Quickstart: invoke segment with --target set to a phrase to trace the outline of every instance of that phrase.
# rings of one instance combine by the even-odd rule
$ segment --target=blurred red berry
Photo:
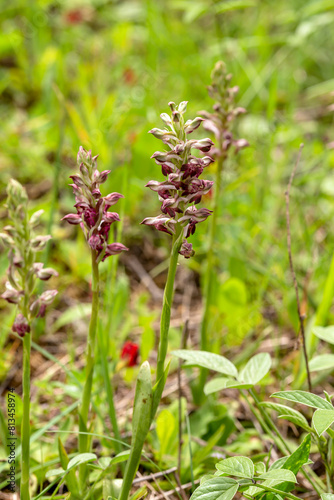
[[[138,344],[128,341],[126,342],[125,342],[122,348],[121,354],[121,358],[127,360],[127,366],[131,367],[136,365],[137,363],[139,352],[139,348]]]

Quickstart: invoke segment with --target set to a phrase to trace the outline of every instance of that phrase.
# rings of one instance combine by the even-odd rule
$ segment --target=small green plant
[[[327,480],[326,486],[307,466],[308,462],[309,450],[306,459],[294,474],[300,469],[303,474],[308,480],[319,495],[331,493],[333,488],[334,457],[333,444],[334,431],[331,427],[334,422],[334,410],[331,399],[326,392],[325,399],[306,391],[285,391],[272,394],[272,396],[308,406],[316,409],[310,426],[304,415],[298,411],[285,405],[261,401],[260,397],[255,388],[268,373],[271,366],[271,359],[268,353],[261,353],[254,356],[249,360],[242,370],[238,371],[234,364],[224,357],[219,355],[203,351],[176,350],[173,354],[186,361],[188,366],[193,365],[220,373],[220,376],[209,381],[206,385],[204,390],[206,395],[212,394],[230,388],[239,389],[241,397],[245,400],[254,416],[261,426],[265,434],[269,436],[273,443],[283,454],[290,453],[291,455],[289,463],[295,459],[289,444],[283,437],[271,416],[270,411],[275,409],[279,414],[279,418],[283,418],[298,426],[308,434],[309,443],[313,442],[317,447],[325,467]],[[263,490],[274,485],[266,482],[257,484],[258,490],[251,489],[250,498],[256,497]],[[227,498],[233,498],[240,485],[229,483],[231,490]],[[278,493],[281,487],[277,481],[273,492]],[[261,476],[258,480],[275,478]],[[286,498],[297,498],[290,494],[286,494]],[[246,477],[256,482],[256,477]],[[242,462],[249,464],[249,457]],[[218,481],[218,490],[223,483]],[[207,483],[208,488],[215,483]],[[323,437],[326,431],[329,438]],[[266,473],[272,469],[266,469]],[[211,498],[215,498],[214,492]],[[284,482],[289,480],[284,478]]]
[[[36,254],[44,249],[51,236],[35,236],[34,231],[38,227],[43,211],[37,211],[29,218],[28,211],[28,196],[21,184],[11,178],[7,188],[7,203],[8,215],[13,225],[4,226],[5,233],[0,233],[0,242],[9,249],[8,257],[9,265],[7,276],[6,290],[1,297],[11,304],[16,305],[16,317],[11,329],[23,342],[23,367],[22,376],[23,398],[23,412],[21,434],[22,453],[21,458],[21,472],[20,495],[22,500],[29,500],[30,496],[29,490],[30,468],[30,363],[32,328],[34,319],[45,315],[46,307],[52,303],[58,292],[54,290],[48,290],[41,293],[36,292],[38,280],[46,281],[59,274],[52,268],[45,268],[43,263],[36,261]]]

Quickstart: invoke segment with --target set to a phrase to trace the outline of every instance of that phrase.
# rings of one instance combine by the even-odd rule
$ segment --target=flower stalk
[[[248,142],[244,139],[234,139],[231,129],[234,120],[241,114],[246,112],[245,108],[236,107],[234,101],[239,89],[235,86],[230,88],[230,81],[233,75],[227,74],[226,68],[223,62],[218,62],[215,67],[212,73],[212,83],[208,88],[209,95],[216,101],[213,107],[213,113],[203,111],[200,113],[204,118],[203,127],[214,134],[215,138],[215,147],[211,149],[210,153],[216,161],[216,169],[213,207],[213,214],[211,220],[207,258],[207,264],[204,282],[204,307],[201,328],[200,342],[201,350],[210,351],[210,344],[209,340],[210,328],[210,304],[212,303],[213,283],[214,279],[216,262],[215,255],[215,246],[217,231],[217,225],[221,195],[222,195],[222,174],[226,160],[233,149],[236,155],[242,149],[248,146]],[[203,390],[207,377],[207,369],[201,369],[198,387],[194,392],[195,399],[202,398],[203,394]]]
[[[145,362],[142,366],[137,381],[136,395],[140,393],[145,386],[147,394],[144,398],[136,397],[133,414],[133,436],[131,444],[131,453],[127,464],[119,499],[124,500],[128,499],[134,478],[139,465],[143,446],[160,401],[165,383],[168,370],[165,365],[168,348],[168,341],[175,280],[179,255],[189,258],[195,254],[191,243],[186,240],[194,233],[198,223],[204,221],[212,212],[205,208],[196,209],[196,205],[201,201],[202,196],[210,191],[213,182],[199,179],[205,167],[212,163],[213,159],[209,156],[201,158],[192,155],[192,149],[196,149],[202,152],[208,152],[213,144],[210,139],[194,140],[188,140],[187,136],[199,127],[203,119],[198,117],[193,120],[183,121],[187,106],[187,102],[182,102],[177,106],[174,102],[170,102],[171,116],[164,113],[160,115],[167,127],[163,130],[155,128],[150,131],[156,138],[160,139],[169,147],[168,151],[154,153],[152,157],[160,167],[166,180],[162,182],[151,180],[146,186],[157,193],[161,202],[161,214],[155,217],[149,217],[143,220],[142,224],[149,225],[172,236],[172,247],[167,278],[165,286],[161,316],[156,378],[156,385],[152,388],[149,368]],[[148,407],[147,402],[153,400]]]
[[[77,158],[80,173],[70,176],[73,181],[72,186],[76,202],[74,206],[77,212],[66,215],[62,219],[74,225],[79,225],[83,231],[91,252],[92,270],[92,309],[87,340],[86,353],[86,370],[85,381],[79,415],[79,452],[84,453],[90,450],[90,441],[87,435],[89,410],[91,399],[95,361],[96,338],[98,329],[100,280],[99,275],[99,263],[111,256],[128,250],[123,244],[116,242],[112,243],[108,242],[111,226],[116,221],[120,221],[118,213],[109,211],[110,207],[114,205],[124,195],[114,192],[103,197],[99,187],[107,180],[110,170],[100,172],[97,167],[97,156],[92,157],[91,151],[86,151],[80,146]],[[114,402],[108,406],[115,437],[119,435]],[[87,479],[87,467],[85,463],[79,466],[79,481],[83,492]],[[107,368],[104,363],[104,372]],[[112,391],[109,396],[113,397]]]
[[[0,242],[9,249],[8,257],[9,265],[7,276],[6,291],[0,296],[9,303],[17,305],[17,313],[11,330],[23,339],[23,364],[22,377],[23,399],[23,410],[21,432],[21,447],[22,445],[20,496],[22,500],[30,500],[29,486],[30,470],[30,370],[31,336],[32,325],[34,318],[44,316],[47,305],[51,304],[58,292],[54,290],[48,290],[40,294],[36,293],[37,280],[45,281],[58,274],[53,268],[44,268],[44,264],[36,261],[36,254],[44,249],[51,236],[34,236],[34,230],[39,224],[43,211],[35,212],[29,219],[28,210],[28,199],[25,189],[16,181],[12,179],[9,183],[7,189],[7,202],[8,214],[13,225],[4,226],[5,233],[0,233]]]

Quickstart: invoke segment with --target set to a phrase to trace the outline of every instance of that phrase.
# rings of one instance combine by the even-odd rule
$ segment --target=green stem
[[[168,346],[168,336],[170,324],[171,308],[173,300],[174,284],[178,261],[178,256],[182,241],[182,229],[179,229],[179,233],[174,236],[167,279],[164,292],[160,328],[160,336],[158,350],[157,369],[156,382],[164,375],[165,362]]]
[[[31,341],[31,333],[26,333],[23,339],[23,373],[22,377],[23,395],[23,415],[21,433],[22,446],[21,465],[21,472],[20,495],[21,500],[30,500],[29,487],[29,479],[30,475],[29,471],[30,457],[30,363]]]
[[[107,346],[104,342],[102,329],[100,327],[99,332],[99,341],[100,353],[102,365],[102,369],[105,387],[108,402],[109,416],[112,427],[114,434],[115,439],[114,444],[116,455],[122,451],[121,438],[119,430],[118,425],[114,400],[114,393],[112,385],[110,381],[108,366],[108,351]],[[123,464],[121,462],[121,467]]]
[[[213,202],[209,239],[209,244],[207,256],[207,263],[206,272],[204,278],[204,308],[201,326],[200,339],[201,350],[205,351],[210,350],[210,345],[208,341],[210,317],[210,307],[211,301],[215,261],[215,244],[217,228],[217,224],[221,191],[222,170],[225,157],[221,156],[218,160],[215,181],[214,201]],[[203,395],[203,389],[207,378],[208,370],[203,368],[200,371],[200,375],[198,387],[196,391],[196,399],[200,402]]]
[[[79,412],[80,416],[79,429],[81,433],[79,435],[79,452],[84,453],[88,451],[88,446],[89,442],[87,434],[82,434],[82,432],[87,432],[87,426],[89,410],[91,398],[92,387],[95,359],[95,347],[99,308],[99,272],[96,260],[97,255],[95,250],[91,250],[92,262],[92,310],[89,328],[86,351],[86,377],[83,392],[81,407]],[[86,475],[87,466],[84,464],[79,467],[80,486],[84,486]]]
[[[281,492],[283,491],[271,487],[256,483],[257,484],[251,483],[247,484],[242,485],[244,486],[253,486],[258,487],[269,492],[276,493],[282,496],[282,493],[283,493],[285,498],[288,498],[292,500],[300,500],[299,498],[291,493],[286,492]]]
[[[182,228],[178,228],[173,240],[171,254],[167,278],[164,293],[160,329],[160,337],[159,341],[156,380],[158,381],[164,376],[165,363],[168,347],[168,336],[170,324],[171,310],[173,299],[174,284],[178,261],[178,253],[181,246],[183,234]],[[129,495],[134,478],[139,465],[143,446],[149,431],[150,421],[146,427],[142,421],[141,431],[134,440],[131,446],[131,451],[124,475],[122,488],[120,493],[119,500],[127,500]],[[154,415],[150,416],[150,420]]]

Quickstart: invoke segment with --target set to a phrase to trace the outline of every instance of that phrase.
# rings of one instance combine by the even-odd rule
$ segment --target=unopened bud
[[[8,234],[4,233],[0,233],[0,241],[1,245],[5,246],[5,247],[9,248],[13,247],[14,243],[14,241]]]
[[[44,210],[38,210],[32,215],[29,221],[30,225],[33,227],[39,224],[40,222],[41,217],[44,212]]]
[[[45,236],[38,236],[31,240],[31,247],[34,252],[38,252],[44,250],[47,244],[47,243],[51,238],[50,234]]]

